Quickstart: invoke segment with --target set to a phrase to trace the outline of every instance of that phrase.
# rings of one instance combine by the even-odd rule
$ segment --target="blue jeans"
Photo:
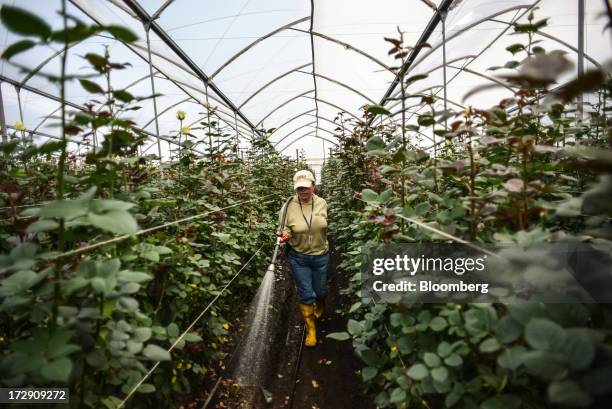
[[[309,255],[298,252],[288,246],[286,252],[287,257],[289,264],[298,293],[299,302],[302,304],[313,304],[316,298],[324,298],[327,294],[327,272],[330,258],[329,252],[322,255]]]

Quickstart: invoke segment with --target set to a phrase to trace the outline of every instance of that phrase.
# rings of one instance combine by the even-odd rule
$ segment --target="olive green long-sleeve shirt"
[[[321,255],[327,253],[329,246],[327,238],[327,204],[325,200],[314,193],[310,202],[302,202],[301,210],[297,195],[295,195],[288,205],[285,223],[282,230],[288,233],[290,238],[288,242],[293,249],[301,253],[311,255]],[[311,229],[310,234],[306,220],[310,222],[310,216],[314,206],[314,213],[312,217]],[[282,207],[279,213],[279,225],[283,211]]]

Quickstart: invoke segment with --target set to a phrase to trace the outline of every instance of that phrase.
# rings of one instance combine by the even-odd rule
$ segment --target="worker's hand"
[[[278,242],[280,243],[284,243],[290,239],[290,237],[288,233],[286,232],[280,232],[282,233],[278,234]]]

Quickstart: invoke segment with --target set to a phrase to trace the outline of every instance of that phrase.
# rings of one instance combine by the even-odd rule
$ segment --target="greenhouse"
[[[0,403],[14,409],[42,402],[61,408],[420,408],[608,408],[612,398],[612,6],[608,0],[391,0],[374,3],[360,0],[260,1],[132,0],[0,0],[0,129]]]

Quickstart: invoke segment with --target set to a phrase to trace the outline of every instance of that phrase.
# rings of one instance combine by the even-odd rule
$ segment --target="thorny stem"
[[[63,51],[61,59],[60,87],[61,111],[61,129],[62,147],[58,164],[57,185],[57,200],[62,200],[64,196],[64,178],[65,164],[67,156],[66,125],[65,85],[66,79],[66,72],[68,49],[69,41],[67,27],[66,0],[62,0],[62,10],[64,42]],[[62,280],[61,266],[55,266],[56,278],[54,285],[54,301],[52,313],[52,326],[57,326],[58,310],[59,304],[61,301],[61,295],[60,284]],[[64,251],[65,222],[63,218],[60,218],[59,226],[58,249],[60,253]]]

